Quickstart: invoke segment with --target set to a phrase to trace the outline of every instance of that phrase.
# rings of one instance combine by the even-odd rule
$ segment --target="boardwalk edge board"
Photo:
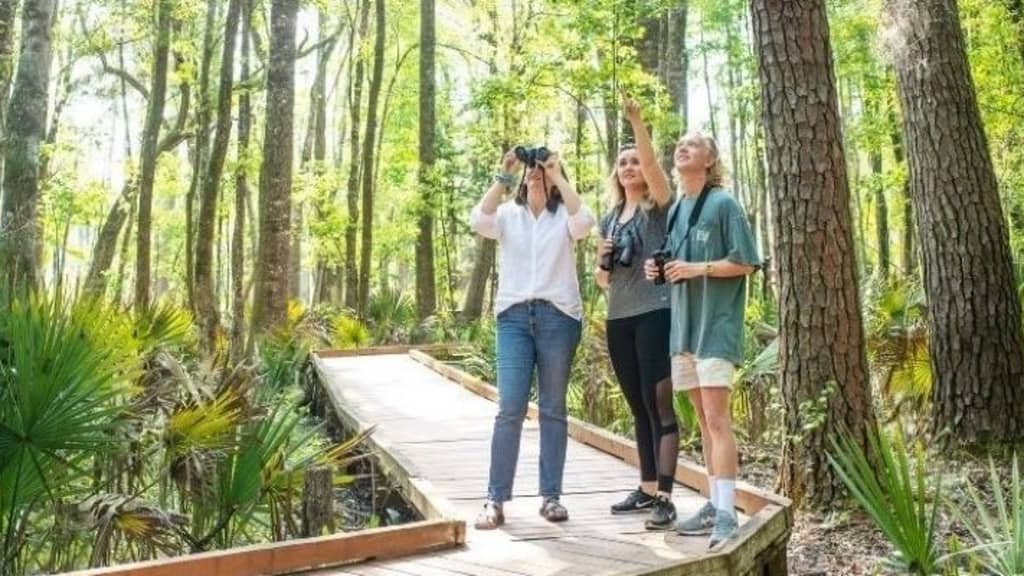
[[[408,524],[326,536],[255,545],[149,561],[71,572],[66,576],[158,576],[213,575],[247,576],[278,574],[357,563],[375,559],[390,559],[417,553],[451,548],[464,539],[465,527],[463,522],[451,520],[427,520]]]

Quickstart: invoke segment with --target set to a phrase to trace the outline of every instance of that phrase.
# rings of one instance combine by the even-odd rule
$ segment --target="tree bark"
[[[373,155],[378,125],[377,110],[382,81],[386,31],[386,14],[384,0],[374,0],[376,28],[374,55],[368,98],[366,125],[363,142],[362,175],[362,226],[360,267],[358,301],[358,310],[361,317],[365,316],[368,300],[372,250],[373,200],[374,188]]]
[[[240,0],[230,0],[228,5],[222,51],[215,134],[207,165],[207,173],[202,182],[196,247],[194,280],[195,302],[196,310],[201,327],[202,343],[205,350],[210,351],[214,349],[219,322],[219,308],[215,294],[213,278],[213,249],[221,178],[227,153],[231,130],[231,113],[234,82],[234,53],[240,15]]]
[[[210,119],[209,80],[215,42],[214,32],[219,3],[214,0],[208,0],[207,5],[204,33],[203,50],[201,58],[196,111],[196,131],[193,143],[192,166],[192,175],[189,189],[186,196],[185,240],[186,274],[186,289],[190,309],[197,311],[195,302],[196,234],[195,199],[203,187],[206,166]]]
[[[295,42],[298,0],[273,0],[271,11],[271,33],[269,63],[267,78],[267,102],[263,156],[263,166],[260,178],[259,224],[260,228],[258,267],[254,304],[253,333],[259,335],[284,324],[287,317],[289,250],[292,175],[295,58]]]
[[[8,102],[14,70],[14,57],[13,48],[15,35],[15,21],[19,0],[0,0],[0,143],[6,141],[5,131]],[[2,144],[0,144],[0,183],[2,181],[3,159],[4,153]]]
[[[112,265],[117,246],[117,241],[122,227],[127,219],[128,214],[127,209],[135,200],[136,183],[133,177],[125,181],[120,196],[111,207],[98,236],[93,251],[92,261],[84,285],[84,290],[86,294],[97,296],[103,295],[107,284],[106,275]]]
[[[230,358],[237,362],[244,357],[245,302],[246,302],[244,285],[246,201],[249,195],[247,169],[249,158],[249,152],[251,117],[251,108],[249,90],[243,90],[239,95],[239,108],[237,126],[237,164],[235,174],[234,222],[232,234],[231,257],[232,327],[231,331]],[[250,77],[250,42],[252,10],[252,0],[242,0],[242,27],[240,84],[246,85]]]
[[[674,153],[676,142],[688,125],[688,57],[686,47],[686,35],[689,0],[681,0],[675,8],[670,9],[667,15],[666,37],[662,39],[665,47],[663,55],[664,63],[664,75],[663,80],[667,88],[673,116],[672,130],[662,138],[662,165],[667,174],[672,174],[674,169]]]
[[[873,186],[873,192],[875,207],[876,241],[878,248],[878,275],[885,280],[889,275],[891,264],[889,241],[889,232],[888,209],[885,194],[885,187],[882,181],[883,165],[881,151],[876,149],[869,154],[870,163],[875,180]]]
[[[38,281],[40,226],[38,221],[40,146],[45,136],[50,68],[52,60],[52,31],[56,0],[28,0],[23,8],[21,44],[17,73],[7,113],[6,146],[4,150],[5,171],[3,177],[4,198],[0,215],[0,263],[5,266],[5,276],[16,285],[35,287]]]
[[[894,49],[897,87],[903,114],[903,130],[909,167],[911,197],[919,235],[928,305],[933,382],[931,397],[933,431],[951,433],[945,440],[958,445],[973,446],[994,442],[1015,442],[1024,439],[1024,352],[1022,348],[1020,302],[1016,293],[1012,257],[995,174],[977,102],[955,0],[889,0],[886,9],[898,32]]]
[[[780,378],[786,412],[781,483],[786,494],[796,502],[830,503],[842,493],[841,485],[826,461],[827,438],[844,427],[865,447],[867,426],[873,421],[869,380],[865,355],[851,223],[850,201],[824,1],[750,0],[755,46],[758,58],[769,175],[773,196],[773,214],[780,286]]]
[[[163,117],[167,80],[167,71],[172,13],[172,3],[168,0],[159,0],[157,37],[154,54],[152,81],[145,125],[143,132],[139,180],[140,184],[137,220],[136,269],[134,303],[137,308],[144,309],[149,307],[151,276],[152,215],[153,191],[158,153],[158,138]]]
[[[359,220],[360,132],[360,119],[364,65],[364,60],[360,51],[353,47],[351,53],[355,65],[350,67],[353,76],[350,85],[350,168],[347,183],[347,201],[348,217],[345,234],[345,294],[344,299],[346,307],[355,310],[358,304],[359,272],[357,265],[357,236]],[[357,47],[368,34],[369,0],[364,0],[359,8],[360,16],[359,31],[355,39]]]
[[[910,195],[909,169],[908,176],[904,181],[901,192],[903,196],[903,220],[904,224],[902,240],[902,251],[901,262],[904,275],[911,276],[917,273],[917,259],[915,247],[915,227],[913,215],[913,205]],[[896,113],[896,106],[894,102],[889,108],[890,140],[892,145],[894,160],[897,165],[902,165],[905,160],[903,141],[899,120]]]
[[[415,249],[416,259],[416,297],[418,318],[422,320],[433,314],[436,309],[435,265],[433,232],[434,228],[434,181],[432,176],[435,160],[436,98],[435,53],[436,43],[435,0],[422,0],[420,4],[420,89],[419,112],[419,181],[421,192],[421,205],[418,223],[418,235]]]
[[[496,242],[490,239],[477,237],[474,264],[465,296],[465,301],[462,312],[462,319],[467,322],[479,320],[483,311],[483,303],[488,279],[495,260]]]

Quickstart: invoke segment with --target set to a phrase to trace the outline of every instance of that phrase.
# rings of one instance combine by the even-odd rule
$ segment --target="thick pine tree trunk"
[[[435,313],[436,307],[434,243],[433,235],[434,227],[434,185],[432,175],[435,159],[434,151],[436,123],[435,110],[436,102],[435,55],[436,42],[435,29],[435,0],[423,0],[420,4],[420,96],[419,119],[419,178],[422,206],[418,221],[418,233],[416,247],[416,297],[418,318],[421,320]]]
[[[373,154],[378,126],[377,110],[382,81],[386,31],[386,14],[384,0],[374,0],[376,29],[373,65],[369,87],[366,124],[363,141],[362,176],[362,221],[361,250],[358,301],[358,310],[361,317],[365,316],[369,295],[369,284],[372,250],[373,202],[374,183]]]
[[[23,8],[21,46],[17,72],[7,114],[6,145],[4,152],[5,171],[3,177],[4,196],[0,218],[0,265],[5,266],[4,275],[16,284],[32,287],[36,286],[38,280],[40,229],[38,219],[40,146],[45,136],[50,69],[52,58],[52,30],[56,0],[28,0]]]
[[[137,308],[143,309],[149,307],[151,277],[152,215],[153,191],[158,153],[158,138],[164,110],[167,80],[167,69],[170,40],[170,32],[173,6],[171,0],[160,0],[158,11],[157,36],[154,55],[152,81],[150,97],[142,140],[140,171],[139,205],[137,219],[136,268],[134,303]]]
[[[348,217],[345,234],[345,260],[344,264],[345,288],[344,305],[354,311],[358,306],[359,272],[357,265],[357,236],[359,220],[360,130],[360,120],[364,67],[364,60],[361,51],[353,48],[351,52],[355,64],[349,69],[353,72],[350,84],[350,169],[347,182],[347,201]],[[359,8],[360,22],[356,42],[360,43],[367,37],[370,5],[368,0],[364,0]]]
[[[232,95],[234,84],[234,53],[240,13],[240,0],[230,0],[227,11],[221,61],[215,134],[207,166],[207,174],[202,181],[195,260],[194,287],[196,312],[202,329],[203,342],[205,350],[213,350],[216,332],[219,326],[219,311],[214,289],[213,250],[221,178],[227,153],[231,130]]]
[[[866,364],[851,227],[850,202],[824,1],[750,0],[762,92],[762,111],[765,128],[780,286],[780,375],[785,407],[785,439],[780,481],[785,491],[796,503],[807,500],[819,503],[831,502],[841,493],[841,485],[826,461],[827,438],[844,426],[864,445],[866,427],[873,421],[869,379]],[[821,404],[822,394],[828,394],[826,403]]]
[[[271,11],[271,34],[267,88],[266,118],[262,169],[260,179],[259,224],[260,228],[257,276],[254,304],[253,333],[259,335],[284,324],[287,318],[287,311],[292,174],[295,58],[295,42],[298,0],[273,0]]]
[[[931,399],[934,430],[951,432],[950,441],[964,445],[1024,440],[1024,351],[1021,339],[1021,307],[1016,291],[1007,229],[1000,201],[998,186],[977,103],[955,0],[891,0],[886,7],[899,33],[894,50],[913,205],[920,242],[929,315],[933,384]]]
[[[248,90],[243,90],[239,95],[239,108],[237,126],[237,165],[235,175],[234,224],[232,233],[231,258],[232,325],[230,343],[230,358],[234,361],[240,360],[244,355],[245,301],[246,303],[244,284],[246,203],[248,196],[247,160],[249,153],[251,118],[251,104]],[[242,0],[242,26],[240,83],[244,84],[248,82],[250,77],[250,41],[252,10],[252,0]]]

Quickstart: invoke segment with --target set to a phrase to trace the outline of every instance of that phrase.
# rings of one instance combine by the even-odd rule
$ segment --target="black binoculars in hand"
[[[652,253],[652,257],[658,270],[658,276],[653,280],[655,284],[660,285],[666,283],[665,268],[665,264],[671,257],[670,252],[663,248],[657,250]],[[672,283],[677,284],[683,282],[680,280]]]
[[[534,168],[538,162],[542,163],[548,160],[551,153],[546,147],[542,146],[534,148],[522,146],[517,146],[514,150],[516,158],[530,168]]]
[[[626,267],[631,267],[635,251],[636,239],[633,230],[629,229],[617,235],[613,239],[613,243],[612,250],[602,255],[599,265],[602,270],[611,271],[615,266]]]

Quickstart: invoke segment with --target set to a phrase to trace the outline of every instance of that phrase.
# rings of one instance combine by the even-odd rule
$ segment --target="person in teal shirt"
[[[675,150],[674,160],[679,196],[669,213],[668,232],[662,253],[667,255],[661,268],[653,258],[645,261],[645,275],[652,280],[662,278],[670,285],[671,303],[670,345],[673,387],[687,392],[699,419],[711,501],[696,514],[677,523],[676,530],[685,535],[710,534],[710,546],[714,547],[734,534],[738,526],[735,508],[735,486],[738,462],[735,440],[732,430],[729,394],[736,366],[742,362],[746,277],[762,264],[743,208],[724,186],[724,173],[718,149],[713,139],[699,133],[690,133],[680,140]]]

